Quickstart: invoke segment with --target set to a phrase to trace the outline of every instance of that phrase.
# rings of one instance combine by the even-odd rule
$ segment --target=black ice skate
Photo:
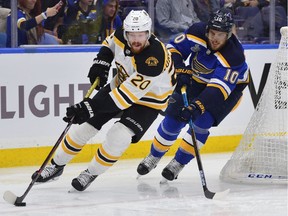
[[[144,175],[148,174],[151,170],[155,168],[159,162],[161,158],[162,157],[154,157],[153,155],[149,154],[148,156],[141,161],[137,168],[137,171],[139,175]]]
[[[51,180],[58,180],[60,175],[62,175],[62,174],[64,170],[64,166],[66,165],[61,166],[58,166],[52,159],[51,162],[51,164],[46,166],[43,170],[40,175],[36,181],[37,182],[39,183],[43,183]],[[35,179],[38,173],[38,171],[37,171],[35,172],[34,172],[31,178],[34,179]]]
[[[96,179],[97,175],[91,175],[87,168],[86,170],[82,171],[78,177],[73,179],[71,184],[75,190],[76,189],[78,191],[83,191]]]
[[[175,179],[177,179],[177,177],[181,171],[184,167],[186,165],[183,165],[178,162],[174,159],[172,159],[167,166],[163,169],[162,174],[162,176],[166,179],[171,181]]]

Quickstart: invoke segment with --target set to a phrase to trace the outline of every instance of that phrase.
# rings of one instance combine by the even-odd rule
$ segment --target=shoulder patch
[[[148,66],[157,66],[159,63],[158,59],[156,57],[152,56],[150,57],[148,57],[145,62]]]
[[[160,74],[161,74],[165,67],[164,66],[167,54],[167,52],[164,45],[162,46],[161,42],[152,37],[149,41],[150,42],[150,46],[145,49],[139,54],[134,56],[135,60],[136,68],[137,72],[142,74],[145,75],[154,77],[159,75]]]

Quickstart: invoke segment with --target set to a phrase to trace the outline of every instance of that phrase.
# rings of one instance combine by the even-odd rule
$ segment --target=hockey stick
[[[191,118],[190,117],[189,124],[189,125],[191,132],[192,141],[194,149],[197,162],[198,168],[200,175],[202,185],[205,197],[209,199],[220,199],[225,196],[229,193],[230,189],[228,189],[222,192],[219,192],[215,193],[210,191],[207,187],[206,179],[205,176],[200,155],[197,144],[196,135],[195,136],[194,126]],[[184,106],[187,107],[188,105],[187,95],[186,90],[186,86],[184,85],[181,89],[181,91],[184,103]]]
[[[18,197],[13,193],[10,191],[6,191],[3,196],[4,200],[7,202],[16,206],[26,206],[26,203],[24,202],[23,201],[26,196],[33,186],[50,160],[56,150],[72,125],[73,119],[74,118],[72,118],[60,136],[50,152],[43,163],[39,169],[37,174],[35,178],[33,179],[32,180],[28,187],[22,196]],[[93,91],[97,86],[99,83],[99,77],[98,77],[90,88],[86,94],[84,98],[89,98]]]

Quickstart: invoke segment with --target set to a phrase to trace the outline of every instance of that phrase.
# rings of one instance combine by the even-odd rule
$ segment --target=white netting
[[[276,59],[271,67],[266,84],[255,111],[252,116],[250,121],[243,135],[242,140],[230,159],[223,168],[220,174],[220,179],[226,181],[233,182],[266,183],[287,183],[287,158],[288,140],[287,111],[288,73],[288,57],[287,53],[288,45],[288,27],[281,27],[281,39],[277,53]]]

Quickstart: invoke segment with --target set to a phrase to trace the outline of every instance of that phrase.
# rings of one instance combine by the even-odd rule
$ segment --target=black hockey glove
[[[176,82],[177,80],[177,84],[175,89],[180,95],[181,93],[181,89],[183,85],[186,85],[187,87],[187,92],[190,92],[190,90],[192,82],[192,77],[193,71],[191,69],[184,67],[180,67],[182,68],[176,68],[175,71],[177,75]]]
[[[188,105],[190,106],[186,107],[182,107],[179,113],[179,120],[188,123],[192,117],[193,122],[194,121],[201,115],[205,112],[205,109],[202,103],[198,100],[194,102]]]
[[[62,119],[66,122],[70,122],[72,120],[72,123],[75,124],[81,124],[85,122],[94,116],[94,112],[92,107],[91,104],[91,100],[93,99],[88,98],[79,103],[69,107],[66,110],[66,116]],[[73,118],[73,120],[71,119]]]
[[[88,76],[90,79],[91,86],[95,81],[98,76],[100,79],[99,85],[95,88],[98,90],[104,86],[107,82],[109,71],[111,64],[108,62],[104,60],[102,60],[95,58],[93,64],[90,69],[88,75]]]

